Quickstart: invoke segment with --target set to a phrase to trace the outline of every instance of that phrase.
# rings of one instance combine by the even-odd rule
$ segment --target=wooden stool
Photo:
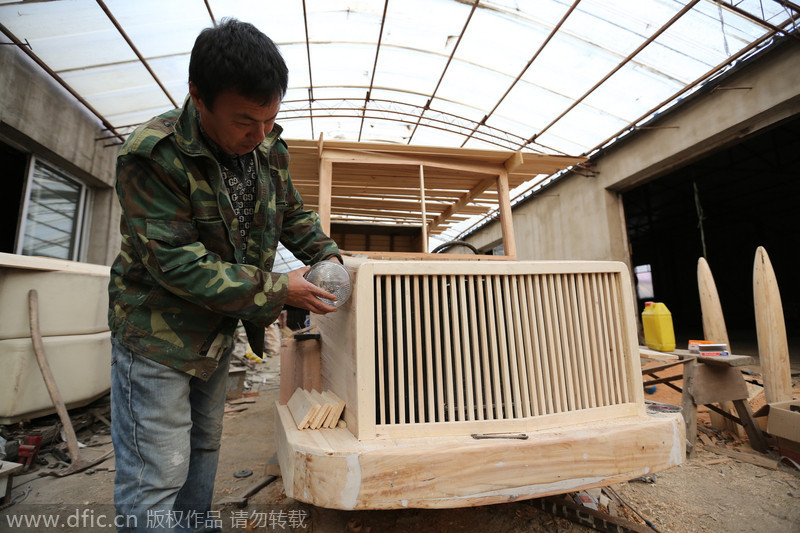
[[[23,464],[12,462],[0,461],[0,481],[3,478],[7,478],[5,485],[5,491],[1,501],[3,505],[10,503],[12,487],[12,481],[15,473],[23,469]]]
[[[751,365],[755,362],[751,357],[745,356],[731,355],[727,356],[688,356],[684,366],[682,396],[682,413],[686,424],[687,456],[691,458],[694,454],[697,431],[697,405],[704,405],[743,426],[754,449],[763,453],[768,451],[767,445],[760,428],[754,419],[752,410],[748,401],[748,392],[742,373],[736,367]],[[732,400],[738,415],[738,418],[710,404]]]

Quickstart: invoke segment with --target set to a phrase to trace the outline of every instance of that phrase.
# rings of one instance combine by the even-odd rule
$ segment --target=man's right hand
[[[319,314],[324,314],[336,311],[336,307],[328,304],[319,299],[320,297],[334,301],[338,299],[335,296],[318,287],[306,280],[303,276],[311,268],[307,266],[292,271],[288,273],[289,279],[289,288],[286,303],[292,306],[307,310]]]

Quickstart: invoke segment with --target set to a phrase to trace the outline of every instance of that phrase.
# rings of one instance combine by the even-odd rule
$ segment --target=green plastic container
[[[675,338],[671,313],[663,302],[645,302],[645,308],[642,313],[642,321],[644,332],[645,342],[648,348],[658,351],[667,352],[675,351]]]

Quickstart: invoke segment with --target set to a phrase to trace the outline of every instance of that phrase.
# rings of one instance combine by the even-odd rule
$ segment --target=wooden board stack
[[[322,392],[315,390],[308,391],[298,387],[288,402],[288,408],[293,417],[298,429],[311,429],[332,428],[336,427],[346,404],[336,394],[329,390]]]

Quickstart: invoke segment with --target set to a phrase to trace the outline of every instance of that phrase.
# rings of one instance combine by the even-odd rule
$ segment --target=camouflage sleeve
[[[283,217],[283,222],[280,240],[297,258],[307,265],[316,263],[335,255],[341,261],[340,251],[337,245],[322,229],[318,214],[305,208],[299,193],[294,187],[289,176],[286,198],[287,202],[287,207]]]
[[[132,247],[139,258],[128,258],[133,262],[141,262],[153,280],[168,291],[192,303],[219,314],[267,325],[275,319],[284,305],[288,291],[288,275],[268,272],[254,266],[227,262],[203,245],[197,227],[193,224],[190,194],[193,181],[180,169],[169,171],[153,161],[134,155],[125,155],[118,158],[117,171],[117,191]]]

